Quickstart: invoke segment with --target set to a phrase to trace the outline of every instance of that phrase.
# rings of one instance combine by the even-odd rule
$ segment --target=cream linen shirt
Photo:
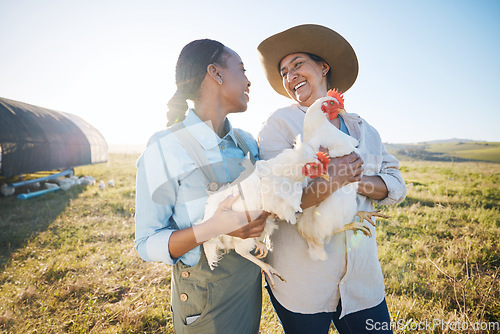
[[[335,234],[325,248],[329,258],[325,261],[314,261],[309,258],[306,241],[298,234],[296,227],[283,221],[279,221],[277,231],[272,235],[273,251],[269,253],[267,260],[288,282],[275,281],[277,286],[272,291],[279,303],[292,312],[308,314],[323,312],[334,312],[340,298],[342,303],[342,317],[348,314],[376,306],[383,301],[385,295],[383,277],[377,253],[377,247],[375,235],[375,227],[369,226],[374,237],[369,238],[360,233],[355,234],[351,231]],[[373,211],[373,201],[383,205],[401,202],[406,196],[406,187],[401,175],[398,161],[386,151],[377,131],[364,120],[356,114],[346,114],[342,116],[350,135],[360,141],[357,148],[364,162],[364,175],[379,175],[388,187],[388,197],[382,200],[375,201],[357,194],[358,210]],[[274,157],[285,149],[292,147],[296,136],[303,133],[303,124],[306,108],[295,104],[274,111],[264,124],[259,134],[260,158],[266,160]]]

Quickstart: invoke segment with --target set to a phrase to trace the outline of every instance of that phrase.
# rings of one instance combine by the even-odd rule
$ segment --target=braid
[[[167,126],[169,126],[183,120],[188,107],[186,99],[194,100],[205,77],[208,65],[215,63],[224,65],[225,57],[221,57],[225,52],[225,47],[222,43],[208,39],[192,41],[183,48],[179,56],[176,67],[176,80],[177,90],[168,103],[168,109],[167,116],[168,122]]]
[[[174,95],[169,101],[167,105],[168,105],[167,120],[168,120],[167,127],[181,121],[185,118],[185,113],[188,108],[187,98],[183,92],[179,90],[177,90]]]

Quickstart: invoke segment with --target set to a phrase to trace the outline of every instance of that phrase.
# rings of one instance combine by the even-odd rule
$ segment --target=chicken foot
[[[266,257],[268,253],[268,248],[265,242],[258,242],[255,249],[255,254],[256,258],[261,259]]]
[[[360,231],[366,236],[372,237],[372,234],[370,230],[368,225],[363,221],[367,220],[373,227],[377,225],[372,221],[371,217],[389,218],[389,216],[380,213],[380,210],[377,210],[373,212],[360,211],[354,216],[358,216],[361,220],[359,222],[355,221],[351,222],[351,223],[344,226],[344,231],[353,230],[356,235],[356,231]]]
[[[286,282],[286,281],[273,267],[266,263],[258,259],[254,256],[248,253],[244,254],[239,254],[243,257],[254,263],[260,267],[262,272],[264,272],[267,276],[273,289],[275,288],[275,286],[273,276],[274,275],[284,282]]]
[[[359,222],[355,221],[351,222],[351,223],[344,225],[342,230],[338,232],[335,233],[351,230],[356,234],[360,230],[365,236],[372,237],[372,234],[370,230],[368,225],[363,221]]]
[[[373,212],[361,211],[357,211],[359,212],[355,215],[357,216],[362,220],[360,221],[366,220],[372,224],[373,226],[377,226],[376,225],[371,219],[371,217],[389,218],[391,218],[390,217],[381,213],[380,214],[380,210],[377,210]]]

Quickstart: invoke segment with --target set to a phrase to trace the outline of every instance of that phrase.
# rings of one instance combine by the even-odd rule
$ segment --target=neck
[[[300,105],[308,108],[309,107],[318,99],[321,98],[328,96],[327,95],[326,83],[324,89],[319,89],[305,101],[301,102],[297,101]]]
[[[340,121],[339,117],[341,116],[337,116],[335,119],[331,120],[329,120],[331,124],[332,124],[338,129],[340,129]]]
[[[195,112],[200,119],[208,124],[217,135],[222,138],[228,133],[224,127],[227,113],[222,110],[219,105],[213,101],[208,102],[200,101],[195,101]]]

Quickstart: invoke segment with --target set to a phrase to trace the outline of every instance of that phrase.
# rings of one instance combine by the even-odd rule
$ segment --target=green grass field
[[[139,258],[134,248],[135,155],[111,155],[109,163],[77,168],[76,175],[93,175],[98,181],[114,179],[115,185],[101,190],[96,186],[77,186],[66,192],[60,191],[24,201],[12,197],[0,199],[0,333],[173,333],[169,308],[170,267],[160,263],[146,263]],[[402,171],[408,186],[407,200],[396,206],[384,207],[383,211],[392,218],[378,222],[377,233],[380,259],[385,277],[387,301],[394,322],[404,322],[408,327],[396,327],[396,333],[410,333],[412,325],[436,319],[450,323],[467,323],[471,333],[474,324],[486,324],[500,321],[500,288],[499,284],[500,248],[500,164],[468,162],[436,162],[404,161]],[[265,293],[260,333],[283,333]],[[438,325],[431,333],[451,332]],[[495,333],[490,329],[476,331],[482,333]]]
[[[389,151],[401,160],[416,159],[420,160],[441,161],[469,161],[474,160],[488,162],[495,162],[500,163],[500,142],[488,142],[464,141],[456,140],[458,141],[438,143],[434,142],[414,144],[387,144]]]

